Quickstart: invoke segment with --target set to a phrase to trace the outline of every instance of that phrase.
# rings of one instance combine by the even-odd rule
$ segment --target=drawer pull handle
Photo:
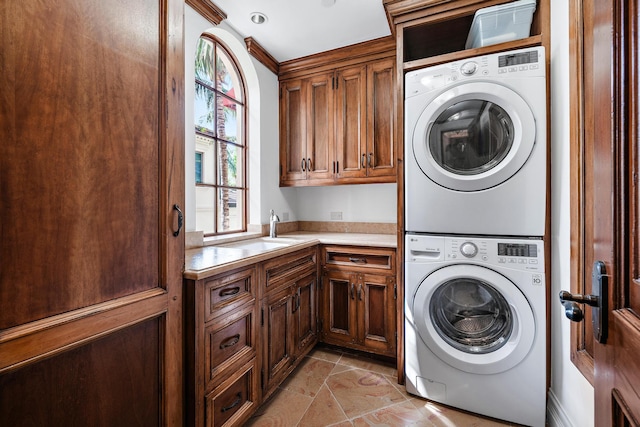
[[[222,297],[224,297],[234,295],[239,293],[240,289],[240,287],[235,287],[231,288],[227,288],[220,291],[219,295]]]
[[[358,294],[358,298],[361,302],[363,300],[362,295],[363,297],[362,288],[362,284],[359,285]]]
[[[240,392],[238,392],[236,396],[236,399],[228,406],[221,408],[221,412],[225,412],[232,409],[242,402],[242,393]]]
[[[350,257],[349,260],[350,262],[360,264],[366,264],[367,262],[366,258],[362,258]]]
[[[351,299],[354,299],[354,290],[355,284],[353,283],[351,283],[350,291],[350,295]]]
[[[240,336],[241,335],[237,334],[235,335],[227,338],[221,342],[220,347],[221,350],[224,349],[234,346],[239,343],[240,337]]]

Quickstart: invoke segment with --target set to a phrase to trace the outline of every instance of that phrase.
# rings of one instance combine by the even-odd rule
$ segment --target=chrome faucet
[[[270,210],[270,237],[273,238],[277,237],[277,235],[276,224],[280,221],[279,217],[275,214],[274,210]]]

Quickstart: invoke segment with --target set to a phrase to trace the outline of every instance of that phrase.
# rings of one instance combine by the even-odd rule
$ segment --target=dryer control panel
[[[440,262],[472,262],[480,264],[499,265],[519,270],[544,272],[544,245],[541,239],[521,239],[454,236],[437,236],[422,234],[407,234],[405,241],[406,261],[419,263]]]

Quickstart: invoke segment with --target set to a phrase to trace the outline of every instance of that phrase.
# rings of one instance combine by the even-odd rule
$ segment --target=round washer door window
[[[463,264],[444,267],[428,275],[419,286],[413,301],[414,322],[419,335],[431,351],[446,363],[462,371],[480,374],[494,374],[510,369],[524,359],[532,347],[536,328],[533,312],[527,300],[515,284],[499,273],[484,267]]]
[[[427,177],[443,187],[460,191],[479,191],[499,185],[513,176],[526,162],[533,150],[536,138],[535,120],[532,111],[520,95],[508,88],[495,83],[471,82],[450,88],[438,96],[424,108],[411,135],[414,155],[418,164]]]

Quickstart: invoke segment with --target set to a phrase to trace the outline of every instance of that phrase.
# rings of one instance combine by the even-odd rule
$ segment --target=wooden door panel
[[[265,386],[265,397],[271,392],[272,387],[279,383],[288,368],[293,362],[294,349],[293,340],[293,298],[291,288],[286,288],[268,297],[264,305],[265,326],[263,346],[264,350],[264,360],[263,365],[266,371]]]
[[[288,181],[306,179],[306,173],[303,169],[303,161],[307,158],[306,147],[306,90],[301,79],[296,79],[282,83],[280,89],[280,169],[280,177],[281,181]]]
[[[102,338],[44,360],[15,370],[0,376],[0,425],[7,426],[109,426],[124,425],[157,426],[162,424],[160,392],[162,372],[160,348],[164,322],[162,318],[153,318],[115,332]],[[145,355],[144,360],[139,359],[141,354]]]
[[[5,260],[0,278],[0,330],[159,286],[159,127],[158,122],[160,65],[159,2],[70,2],[65,7],[44,8],[33,0],[3,6],[9,18],[5,23],[3,49],[6,56],[0,78],[4,93],[11,94],[1,119],[0,176],[1,223],[0,258]],[[135,24],[125,31],[109,30],[123,16],[136,16]],[[98,15],[101,22],[92,25]],[[121,161],[125,153],[129,161]],[[21,285],[28,278],[29,285]]]
[[[609,286],[609,306],[605,308],[609,319],[607,342],[592,341],[592,347],[584,346],[594,354],[595,425],[599,426],[638,425],[640,418],[640,364],[636,361],[640,350],[640,325],[637,281],[639,265],[638,252],[638,139],[638,22],[639,10],[637,0],[591,0],[576,3],[573,9],[583,13],[584,20],[582,24],[584,53],[583,63],[584,95],[584,141],[581,147],[584,154],[584,232],[582,274],[586,292],[590,292],[590,270],[594,261],[603,261],[606,267]]]
[[[295,332],[296,336],[296,354],[299,354],[317,341],[317,310],[316,271],[297,282],[297,307],[295,316],[296,326]]]
[[[366,146],[367,168],[367,176],[395,176],[396,172],[395,163],[395,156],[394,119],[395,115],[394,100],[394,59],[390,58],[367,66],[367,142]]]
[[[333,79],[333,72],[312,77],[306,80],[308,96],[307,104],[307,133],[306,166],[308,179],[331,179],[333,174],[334,120],[334,98],[332,85]]]
[[[336,76],[336,157],[339,162],[338,177],[342,178],[366,176],[366,170],[362,156],[366,152],[366,66],[357,66],[337,71]]]
[[[182,269],[184,262],[184,235],[174,235],[178,220],[174,205],[184,205],[184,113],[183,2],[176,0],[113,1],[109,2],[62,0],[53,5],[36,0],[0,3],[0,42],[3,46],[0,64],[0,184],[0,260],[0,381],[3,385],[2,405],[12,411],[16,426],[29,421],[29,403],[34,416],[41,417],[48,411],[63,422],[43,422],[47,425],[177,425],[182,423],[182,384]],[[25,386],[19,387],[14,382],[17,377]]]
[[[322,332],[324,341],[336,344],[347,343],[353,342],[356,338],[357,331],[356,306],[356,279],[353,274],[337,271],[328,271],[324,277],[323,294],[323,328]]]
[[[381,352],[395,355],[395,309],[394,290],[393,285],[396,280],[392,277],[388,277],[365,274],[361,281],[363,288],[362,300],[359,303],[359,315],[360,319],[359,323],[362,329],[359,333],[363,344],[367,347]]]

